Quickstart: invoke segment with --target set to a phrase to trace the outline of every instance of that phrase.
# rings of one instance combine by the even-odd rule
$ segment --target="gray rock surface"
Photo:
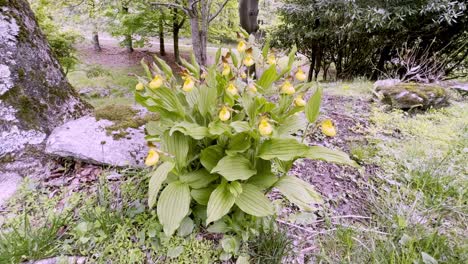
[[[128,166],[135,167],[144,167],[144,159],[148,150],[143,129],[135,129],[127,128],[128,135],[120,139],[114,139],[113,135],[108,135],[105,128],[113,124],[111,121],[105,120],[96,121],[95,117],[86,116],[75,120],[68,122],[54,130],[47,140],[46,147],[46,154],[79,160],[90,163],[102,165],[108,165],[120,167],[124,167]]]
[[[22,180],[21,176],[15,173],[2,173],[4,174],[0,174],[0,207],[15,193],[19,186]]]
[[[432,84],[404,83],[398,83],[398,84],[386,86],[378,86],[374,89],[375,93],[383,103],[387,104],[395,108],[406,110],[415,108],[426,109],[433,107],[435,108],[445,106],[448,104],[448,96],[444,88],[440,86]]]
[[[72,264],[82,264],[86,263],[86,258],[84,257],[73,256],[69,257],[67,256],[63,256],[61,257],[57,257],[40,260],[35,261],[31,261],[23,264],[65,264],[63,263]]]
[[[4,182],[9,182],[8,186],[13,186],[17,175],[24,177],[42,177],[46,172],[46,166],[47,160],[44,154],[45,140],[53,129],[69,120],[77,118],[91,112],[91,107],[79,97],[68,82],[59,63],[53,54],[37,23],[27,0],[10,0],[1,2],[0,7],[0,174]],[[11,176],[13,180],[5,180]]]

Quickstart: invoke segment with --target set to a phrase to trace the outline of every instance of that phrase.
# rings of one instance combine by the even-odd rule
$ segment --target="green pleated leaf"
[[[175,131],[179,131],[183,133],[183,134],[191,137],[197,140],[199,140],[210,136],[210,134],[208,128],[206,127],[201,126],[197,124],[184,121],[179,123],[178,123],[173,126],[170,131],[170,135],[172,135]]]
[[[262,88],[264,90],[268,90],[277,79],[278,77],[276,67],[276,65],[272,65],[266,70],[265,70],[260,78],[257,82],[256,84]]]
[[[287,161],[295,159],[297,157],[301,157],[305,155],[309,147],[299,142],[295,139],[291,138],[275,138],[264,141],[260,147],[258,155],[261,159],[270,160],[276,158],[280,160]]]
[[[188,184],[191,188],[198,189],[203,188],[207,186],[212,182],[218,178],[219,178],[219,175],[215,174],[210,174],[207,170],[203,169],[198,170],[190,172],[183,174],[179,176],[180,181],[181,181]]]
[[[191,72],[192,75],[197,77],[198,80],[200,72],[199,68],[198,68],[187,61],[183,58],[181,57],[180,59],[182,64],[187,70]]]
[[[265,43],[263,48],[262,49],[262,55],[265,61],[267,59],[270,47],[270,39],[268,39]]]
[[[170,171],[174,168],[174,164],[171,162],[165,162],[159,166],[155,171],[151,172],[150,176],[148,196],[148,204],[149,208],[151,208],[156,204],[157,196],[161,187],[162,184],[166,179]]]
[[[197,73],[196,72],[195,76],[198,80],[200,77],[200,65],[199,65],[193,52],[191,54],[191,63],[192,65],[195,69]]]
[[[206,226],[210,223],[218,220],[228,213],[234,204],[235,200],[234,195],[230,192],[225,184],[220,184],[211,194],[208,202],[207,209],[207,215]]]
[[[248,179],[247,183],[254,185],[260,188],[261,189],[265,189],[269,188],[275,184],[278,179],[278,178],[271,170],[271,161],[261,159],[257,159],[256,164],[257,174]]]
[[[211,146],[201,151],[200,157],[200,161],[205,168],[209,171],[212,171],[219,161],[224,156],[222,147],[215,145],[216,146]]]
[[[216,106],[217,105],[213,103],[216,102],[217,92],[216,87],[216,83],[214,83],[212,87],[209,87],[205,85],[200,86],[199,91],[198,103],[197,106],[199,111],[201,115],[205,116],[208,113],[212,114],[213,113]],[[213,82],[216,82],[216,80],[213,76]]]
[[[311,146],[305,156],[305,157],[310,159],[319,160],[323,160],[323,161],[336,163],[343,164],[355,167],[359,167],[359,166],[354,160],[350,159],[349,155],[347,153],[337,150],[333,150],[325,147],[319,146]]]
[[[242,193],[236,197],[235,203],[241,210],[248,214],[260,217],[271,215],[275,212],[273,206],[268,198],[266,198],[261,189],[251,184],[242,184]]]
[[[278,135],[283,136],[287,136],[297,132],[297,131],[301,129],[305,129],[306,125],[307,125],[306,120],[303,116],[299,115],[292,115],[288,117],[277,127],[277,131]]]
[[[176,162],[177,168],[180,169],[186,166],[189,148],[190,138],[177,131],[170,135],[167,130],[162,137],[162,144],[161,144],[163,151],[170,153],[173,157]]]
[[[239,133],[244,132],[250,131],[251,128],[248,122],[244,121],[233,121],[235,122],[231,122],[230,125],[235,131]]]
[[[192,189],[191,191],[191,195],[192,197],[198,204],[203,205],[207,205],[209,200],[210,196],[214,189],[214,187],[206,187],[208,188],[196,189]]]
[[[310,184],[304,181],[292,176],[282,176],[275,185],[275,186],[288,200],[296,205],[302,209],[310,211],[314,209],[308,204],[314,203],[319,204],[323,203],[321,196],[316,192]]]
[[[230,48],[229,50],[231,57],[231,58],[233,65],[237,68],[238,66],[238,61],[237,57],[235,53],[234,54]]]
[[[173,73],[171,67],[163,60],[158,57],[159,56],[154,55],[155,60],[157,61],[160,67],[163,71],[165,73],[166,77],[170,79],[171,78],[173,77]]]
[[[172,236],[175,231],[179,228],[180,224],[184,218],[189,213],[191,197],[190,194],[190,189],[188,185],[184,183],[178,182],[173,182],[168,185],[162,192],[157,205],[157,213],[159,220],[163,226],[164,232],[168,237]]]
[[[232,156],[236,155],[237,153],[241,153],[245,151],[250,148],[251,144],[251,140],[250,136],[246,133],[240,133],[235,135],[230,139],[226,153],[227,155]]]
[[[181,117],[185,117],[185,112],[182,105],[177,97],[174,93],[174,91],[166,87],[161,87],[154,90],[153,89],[153,93],[157,96],[156,101],[161,108],[166,109],[166,110],[171,112],[175,112],[181,116]]]
[[[218,173],[222,175],[226,179],[229,181],[242,180],[246,180],[256,173],[256,170],[252,168],[250,161],[246,158],[240,155],[234,156],[226,156],[221,159],[216,166],[212,169],[211,173]]]
[[[219,120],[217,120],[212,122],[208,125],[209,133],[213,135],[221,135],[225,133],[230,133],[231,129],[230,129],[229,125]]]
[[[307,119],[310,123],[314,123],[316,121],[320,111],[320,107],[322,95],[322,88],[318,87],[316,91],[312,96],[307,103],[305,107],[305,112]]]

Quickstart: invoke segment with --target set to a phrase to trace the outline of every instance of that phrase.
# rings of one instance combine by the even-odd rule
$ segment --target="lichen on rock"
[[[420,109],[439,108],[448,105],[448,100],[449,98],[444,88],[440,86],[433,84],[405,83],[397,83],[399,84],[384,86],[377,86],[374,90],[380,101],[395,108],[406,110],[410,110],[416,108]]]

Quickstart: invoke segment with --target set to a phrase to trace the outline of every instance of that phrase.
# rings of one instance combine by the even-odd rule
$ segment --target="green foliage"
[[[368,147],[353,147],[352,153],[367,163],[376,165],[380,168],[375,178],[370,183],[377,192],[368,194],[372,212],[372,220],[364,227],[360,224],[347,223],[341,226],[337,223],[337,230],[321,236],[319,240],[320,251],[312,256],[317,262],[334,263],[344,260],[350,263],[464,263],[468,260],[465,231],[467,227],[465,214],[468,197],[467,191],[468,181],[466,170],[466,149],[468,145],[467,131],[468,125],[466,118],[467,113],[466,102],[455,102],[445,109],[431,110],[423,114],[409,115],[401,111],[384,112],[374,106],[371,116],[370,139]]]
[[[192,198],[195,202],[190,208],[201,208],[207,215],[202,219],[207,225],[220,220],[231,212],[239,210],[256,217],[272,215],[274,211],[270,201],[265,197],[265,193],[273,186],[278,187],[283,194],[293,202],[309,210],[308,203],[320,203],[321,199],[308,183],[287,175],[289,168],[296,159],[306,157],[355,165],[345,154],[320,147],[311,147],[299,142],[289,134],[304,128],[291,123],[304,108],[293,103],[294,97],[306,92],[313,84],[294,81],[297,91],[285,91],[294,59],[295,49],[290,53],[287,64],[282,68],[273,66],[255,81],[248,76],[245,80],[242,73],[247,71],[246,61],[255,58],[259,67],[265,64],[266,59],[261,55],[261,51],[250,42],[250,49],[240,51],[240,57],[235,59],[234,54],[228,53],[216,64],[202,71],[194,59],[190,62],[182,61],[187,69],[183,77],[184,83],[181,87],[164,61],[156,59],[159,65],[154,63],[151,69],[144,65],[148,77],[138,77],[143,89],[136,90],[136,100],[151,111],[156,112],[161,116],[161,120],[147,123],[148,141],[160,141],[160,150],[156,150],[161,155],[162,165],[156,166],[151,174],[149,198],[149,205],[153,206],[157,202],[157,212],[167,236],[171,236],[184,218],[190,214],[189,208]],[[320,108],[309,104],[320,104],[320,88],[306,105],[308,121],[314,123]],[[273,104],[265,94],[280,95],[278,104]],[[283,168],[281,175],[274,175],[271,168],[272,164]],[[162,190],[159,199],[157,197],[162,183],[168,183]],[[281,134],[277,131],[289,131]]]
[[[66,74],[74,69],[79,61],[76,55],[76,50],[74,46],[81,37],[77,32],[69,30],[65,31],[61,29],[57,22],[53,20],[53,11],[55,8],[53,1],[47,0],[39,0],[37,1],[33,1],[32,6],[41,29],[45,35],[49,43],[53,53],[63,68]]]
[[[36,227],[32,227],[28,216],[25,212],[22,216],[22,222],[17,225],[19,226],[13,226],[9,231],[0,231],[0,263],[19,263],[24,261],[40,259],[54,256],[59,253],[58,245],[55,241],[60,237],[61,230],[69,219],[67,216],[54,216],[43,225]]]
[[[261,227],[259,234],[253,237],[248,243],[249,252],[250,258],[250,263],[262,264],[263,263],[280,264],[287,260],[288,256],[292,256],[293,245],[291,240],[288,236],[286,231],[277,227],[272,221],[269,225]]]
[[[297,45],[299,51],[309,59],[317,71],[323,68],[324,72],[332,62],[338,78],[345,79],[361,76],[376,78],[388,69],[399,67],[402,58],[398,55],[405,46],[413,47],[415,43],[419,48],[412,59],[413,66],[398,73],[403,75],[411,71],[411,68],[428,64],[432,67],[441,67],[447,75],[456,69],[466,69],[467,26],[468,12],[466,1],[457,0],[393,1],[354,1],[342,0],[336,1],[318,0],[283,0],[284,4],[280,9],[279,13],[281,20],[278,26],[270,29],[275,45],[279,47]],[[427,53],[431,59],[429,63]]]

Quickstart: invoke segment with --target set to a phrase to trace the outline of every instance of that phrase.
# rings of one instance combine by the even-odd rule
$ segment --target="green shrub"
[[[314,84],[304,82],[305,76],[299,68],[293,78],[291,73],[296,50],[290,52],[286,65],[278,66],[267,45],[261,51],[252,44],[241,41],[238,47],[240,56],[230,52],[221,57],[221,49],[216,54],[215,64],[207,68],[200,68],[193,56],[191,63],[184,60],[183,85],[179,85],[170,67],[157,57],[151,69],[143,62],[147,77],[139,77],[140,82],[136,87],[136,100],[150,111],[158,113],[161,120],[149,122],[146,126],[147,138],[153,147],[160,141],[159,149],[152,147],[145,163],[155,168],[150,173],[148,201],[150,209],[157,204],[157,214],[167,236],[171,236],[177,229],[184,218],[197,208],[206,225],[216,222],[231,212],[239,210],[258,218],[274,214],[273,206],[265,194],[274,186],[287,198],[302,209],[311,210],[310,203],[321,203],[321,199],[310,184],[287,174],[296,159],[304,157],[352,165],[356,165],[345,153],[318,146],[309,147],[290,135],[316,121],[320,108],[321,89],[317,87],[307,104],[302,97]],[[253,80],[248,69],[254,62],[258,68],[267,66],[262,75]],[[280,173],[276,175],[271,171],[275,165]],[[305,110],[306,121],[299,113]]]

